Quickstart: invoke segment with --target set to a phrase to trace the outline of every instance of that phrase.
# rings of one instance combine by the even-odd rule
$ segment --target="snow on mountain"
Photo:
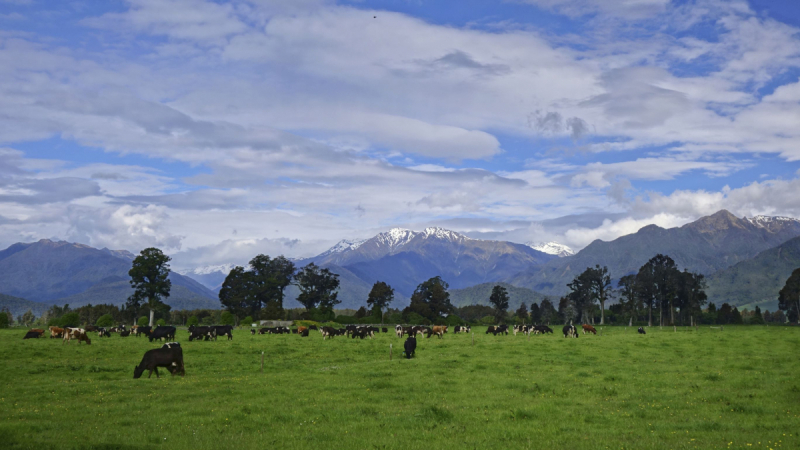
[[[565,245],[550,241],[546,243],[536,243],[530,242],[525,245],[527,245],[535,250],[545,253],[562,257],[574,255],[575,253],[572,249]]]
[[[421,233],[425,238],[432,237],[452,241],[459,241],[468,240],[472,239],[466,236],[453,231],[437,227],[428,227]]]
[[[365,239],[358,240],[343,240],[339,242],[335,245],[318,256],[323,256],[335,253],[341,253],[347,251],[355,250],[365,242],[368,241]]]
[[[222,273],[227,275],[235,265],[233,264],[222,264],[218,265],[210,265],[196,268],[186,271],[180,273],[184,275],[206,275],[218,272]]]
[[[414,239],[419,233],[411,230],[400,228],[393,228],[387,232],[381,233],[374,237],[378,244],[387,246],[392,250],[402,246]]]
[[[764,227],[777,222],[800,222],[800,220],[793,218],[789,217],[775,216],[769,216],[760,215],[750,218],[744,217],[744,220],[756,226]]]

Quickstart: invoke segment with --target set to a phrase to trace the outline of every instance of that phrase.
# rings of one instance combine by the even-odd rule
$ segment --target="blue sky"
[[[800,6],[794,1],[545,0],[429,2],[407,1],[140,0],[97,2],[50,2],[38,0],[0,0],[0,246],[47,237],[135,251],[154,244],[172,253],[179,268],[243,262],[260,252],[300,257],[316,254],[343,238],[365,238],[392,227],[445,226],[467,234],[521,242],[556,241],[579,249],[596,239],[610,240],[652,223],[676,227],[723,208],[743,217],[761,214],[800,217]]]

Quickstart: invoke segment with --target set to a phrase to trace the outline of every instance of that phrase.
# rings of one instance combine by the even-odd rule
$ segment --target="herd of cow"
[[[88,326],[84,328],[49,326],[50,338],[62,338],[62,344],[74,340],[91,345],[87,332],[97,332],[99,337],[110,337],[112,333],[119,333],[121,337],[146,335],[150,341],[175,339],[177,329],[172,326],[134,326],[129,330],[123,325],[111,328]],[[182,350],[178,342],[167,342],[160,348],[147,351],[139,365],[134,368],[134,378],[140,378],[145,370],[149,371],[148,379],[154,371],[158,379],[158,367],[164,367],[173,375],[185,375]],[[328,326],[319,327],[312,325],[291,329],[287,327],[270,327],[251,330],[251,335],[260,334],[298,334],[302,337],[308,337],[311,330],[319,330],[324,340],[339,336],[364,339],[374,337],[375,333],[387,333],[389,328],[383,327],[348,325],[342,329]],[[409,359],[415,355],[417,335],[421,335],[429,338],[434,335],[442,339],[449,326],[408,326],[396,325],[395,333],[398,338],[408,336],[404,343],[404,356]],[[227,336],[228,340],[233,340],[232,332],[233,327],[229,325],[217,326],[197,326],[193,325],[188,328],[190,341],[197,340],[216,340],[220,336]],[[552,329],[545,325],[514,325],[512,329],[515,336],[519,332],[527,335],[553,333]],[[578,338],[578,328],[570,323],[562,328],[564,337]],[[487,327],[486,334],[509,334],[509,327],[505,325]],[[33,328],[27,332],[23,339],[41,338],[46,330]],[[470,333],[472,329],[468,326],[454,326],[453,333]],[[596,335],[597,331],[592,325],[582,324],[583,334],[591,333]],[[640,334],[647,334],[642,326],[636,331]]]

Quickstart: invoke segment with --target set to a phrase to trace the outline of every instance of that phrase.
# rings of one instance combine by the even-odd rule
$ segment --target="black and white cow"
[[[467,333],[471,332],[471,327],[469,326],[455,326],[454,329],[454,333]]]
[[[549,327],[545,325],[535,325],[532,332],[535,334],[540,334],[553,333],[553,330]]]
[[[319,330],[323,336],[323,340],[326,338],[331,338],[339,334],[335,328],[328,326],[324,326]]]
[[[160,348],[147,351],[144,355],[139,365],[134,368],[134,379],[139,379],[145,370],[149,370],[148,379],[155,370],[158,379],[159,375],[157,367],[165,367],[173,376],[178,373],[183,377],[185,374],[182,350],[180,346],[168,348]]]
[[[639,334],[646,334],[646,332],[644,328],[643,327],[639,327],[637,331],[638,331]]]
[[[416,338],[412,336],[409,336],[404,343],[404,354],[407,359],[411,359],[415,354],[416,344],[417,346]]]
[[[228,340],[232,340],[232,334],[233,326],[229,325],[224,325],[220,326],[215,326],[215,335],[214,339],[216,340],[218,336],[227,336]]]
[[[256,330],[253,328],[252,327],[250,331],[251,335],[255,335],[256,334]]]
[[[178,342],[167,342],[163,344],[161,348],[169,348],[180,347],[180,343]]]
[[[573,325],[565,325],[562,330],[563,333],[565,338],[570,337],[577,338],[580,336],[579,335],[575,326]]]
[[[150,342],[163,339],[167,340],[171,339],[175,339],[176,328],[172,326],[159,326],[152,331],[148,337]]]
[[[216,339],[216,329],[212,326],[191,326],[189,330],[190,332],[189,341],[192,341],[196,339],[205,340]]]

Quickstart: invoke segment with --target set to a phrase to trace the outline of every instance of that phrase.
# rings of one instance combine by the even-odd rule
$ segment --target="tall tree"
[[[702,314],[702,308],[707,302],[708,297],[705,291],[706,285],[704,275],[686,270],[677,274],[677,286],[675,302],[675,306],[680,308],[681,317],[688,314],[690,319],[690,325],[694,325],[694,319]],[[684,319],[681,319],[682,324]]]
[[[277,311],[280,316],[283,310],[284,289],[291,283],[295,271],[295,267],[294,263],[283,256],[279,256],[273,259],[267,255],[259,254],[249,261],[251,276],[251,289],[254,300],[259,302],[263,307],[268,307],[270,310]],[[276,303],[271,306],[271,302]]]
[[[168,306],[162,302],[162,298],[168,298],[170,294],[171,282],[168,278],[170,271],[169,261],[172,260],[159,249],[150,247],[143,250],[134,260],[129,274],[131,278],[130,283],[134,290],[133,294],[129,297],[128,302],[138,306],[146,301],[146,305],[150,312],[149,324],[153,327],[154,314],[156,310],[169,310]]]
[[[523,322],[527,322],[527,321],[529,317],[528,310],[526,305],[523,301],[519,307],[516,311],[515,313],[519,318],[523,320]]]
[[[382,281],[378,281],[373,286],[368,296],[367,303],[371,308],[374,316],[376,312],[381,318],[381,323],[383,323],[383,310],[388,307],[394,298],[394,289],[386,283]]]
[[[599,302],[600,306],[601,317],[600,324],[604,325],[604,317],[605,303],[608,299],[609,294],[611,290],[611,279],[606,266],[601,267],[597,264],[594,269],[591,269],[591,291],[594,299]]]
[[[549,297],[543,299],[539,306],[541,317],[541,322],[549,326],[551,322],[556,320],[558,317],[558,313]]]
[[[509,301],[509,297],[506,289],[499,285],[495,285],[490,296],[489,301],[494,307],[495,311],[495,317],[500,325],[501,324],[505,323]]]
[[[452,313],[455,310],[450,301],[449,293],[447,290],[450,286],[438,276],[426,281],[417,286],[411,298],[411,304],[404,311],[404,313],[416,313],[432,322],[441,321],[445,315]]]
[[[574,318],[574,314],[570,312],[569,317],[564,315],[564,309],[569,303],[578,315],[579,322],[588,323],[586,319],[589,309],[593,303],[594,299],[592,288],[592,279],[593,275],[591,267],[586,270],[574,278],[573,281],[567,284],[571,291],[568,295],[560,300],[559,307],[559,312],[566,322]]]
[[[637,275],[637,284],[641,297],[648,309],[648,324],[652,327],[652,311],[654,307],[659,308],[659,323],[663,325],[663,312],[669,308],[671,321],[674,324],[673,303],[676,295],[677,285],[677,279],[680,274],[674,261],[667,255],[657,254],[641,267]]]
[[[342,302],[338,299],[339,276],[326,268],[321,268],[313,263],[309,263],[298,272],[294,277],[296,284],[300,290],[300,294],[297,300],[308,310],[318,308],[328,313],[331,313],[335,305]]]
[[[629,326],[632,326],[634,317],[638,319],[638,313],[641,308],[642,302],[639,294],[639,290],[637,284],[637,277],[634,273],[620,278],[618,285],[621,305],[624,312],[629,315]]]
[[[529,315],[531,325],[532,324],[541,324],[541,309],[539,305],[534,302],[531,305]]]
[[[564,324],[568,324],[572,322],[575,318],[576,313],[576,309],[572,300],[569,295],[559,298],[558,314],[561,320]]]
[[[259,313],[262,307],[261,300],[254,293],[252,273],[247,271],[241,266],[235,266],[231,270],[224,281],[218,295],[221,304],[229,311],[238,316],[250,315],[255,317],[259,317]]]
[[[781,311],[785,311],[790,321],[800,321],[800,267],[799,269],[794,270],[779,293],[779,304],[778,306]]]

